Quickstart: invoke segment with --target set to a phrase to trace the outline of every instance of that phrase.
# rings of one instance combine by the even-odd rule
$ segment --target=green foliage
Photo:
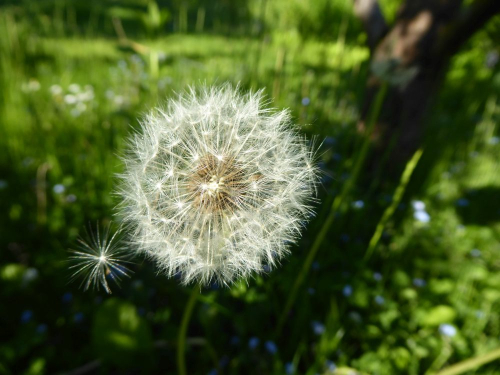
[[[95,313],[92,329],[92,343],[96,356],[104,361],[116,366],[128,368],[135,367],[141,367],[144,371],[144,366],[148,367],[151,364],[153,345],[150,328],[146,321],[138,315],[136,308],[133,304],[116,298],[112,298],[103,303]]]
[[[279,269],[224,290],[214,285],[199,294],[186,332],[186,373],[255,374],[314,373],[411,374],[435,373],[452,364],[472,358],[464,367],[469,374],[497,374],[500,368],[491,352],[500,346],[500,178],[499,171],[500,65],[491,63],[498,52],[496,18],[452,60],[445,82],[428,119],[423,155],[403,191],[397,189],[401,176],[391,180],[382,166],[377,184],[361,173],[356,184],[351,181],[363,140],[356,129],[366,81],[368,52],[361,42],[360,26],[352,17],[349,1],[150,2],[146,1],[27,1],[4,4],[0,9],[0,241],[0,374],[42,374],[65,373],[88,366],[98,373],[153,373],[176,374],[176,342],[190,291],[160,275],[147,260],[134,267],[134,276],[110,297],[96,292],[85,293],[69,282],[68,252],[89,221],[105,223],[113,218],[115,175],[123,168],[119,158],[128,134],[136,129],[138,116],[192,83],[239,82],[244,90],[264,88],[276,107],[289,107],[303,132],[324,140],[318,159],[324,172],[316,218]],[[344,197],[345,208],[337,214],[311,262],[280,335],[276,334],[278,319],[334,201],[346,184],[353,184]],[[131,44],[118,43],[111,16],[119,17]],[[370,257],[363,259],[377,227],[382,228]],[[396,1],[382,1],[385,12],[394,13]],[[179,27],[181,18],[187,20],[185,31]]]

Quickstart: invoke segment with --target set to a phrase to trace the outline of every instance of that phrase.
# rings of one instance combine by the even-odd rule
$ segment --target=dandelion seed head
[[[141,131],[130,138],[128,154],[123,158],[127,169],[121,176],[120,194],[122,198],[121,211],[124,220],[132,231],[132,238],[138,250],[155,260],[160,269],[169,276],[180,274],[182,283],[198,282],[208,284],[214,281],[224,284],[229,284],[239,278],[245,278],[256,272],[263,272],[264,266],[275,266],[288,251],[288,245],[298,238],[303,225],[313,213],[311,205],[318,180],[314,149],[291,127],[289,111],[274,112],[264,106],[262,91],[243,95],[229,85],[215,88],[191,89],[188,93],[168,102],[166,107],[154,110],[143,118]]]
[[[98,289],[101,287],[108,293],[112,293],[107,278],[113,279],[117,283],[124,277],[128,277],[131,271],[126,267],[128,255],[117,240],[117,236],[120,232],[119,230],[111,235],[109,226],[108,225],[102,233],[97,225],[95,232],[90,226],[85,237],[78,240],[79,246],[77,250],[71,250],[70,263],[70,267],[74,272],[72,276],[72,280],[81,279],[81,284],[85,290],[92,288]]]

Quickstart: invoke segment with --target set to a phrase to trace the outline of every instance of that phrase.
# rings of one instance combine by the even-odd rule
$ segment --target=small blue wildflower
[[[269,273],[271,270],[271,269],[270,265],[266,264],[264,265],[263,266],[263,270],[265,273]]]
[[[249,339],[248,345],[251,350],[254,350],[258,346],[260,342],[259,338],[255,337],[253,337]]]
[[[30,157],[25,158],[22,162],[24,167],[27,167],[31,165],[34,161],[34,159]]]
[[[324,333],[325,331],[325,326],[321,323],[317,321],[312,321],[311,324],[311,328],[312,326],[313,331],[316,335],[320,335]]]
[[[218,373],[217,369],[213,369],[211,370],[206,374],[209,375],[217,375]]]
[[[373,275],[373,279],[376,281],[381,281],[383,277],[381,273],[377,272],[374,272]]]
[[[375,298],[375,302],[379,305],[383,305],[385,302],[385,300],[383,296],[379,295],[378,294]]]
[[[54,193],[59,194],[63,193],[65,190],[65,186],[61,184],[57,184],[55,185],[54,185],[53,189]]]
[[[470,255],[473,257],[477,257],[476,258],[481,256],[482,254],[482,252],[478,249],[475,248],[470,251]]]
[[[485,313],[484,312],[480,310],[476,310],[475,313],[476,318],[481,319],[485,317]]]
[[[308,294],[310,295],[314,295],[316,292],[316,290],[314,288],[310,287],[307,289]]]
[[[295,373],[295,367],[293,363],[289,362],[285,364],[285,370],[287,375],[291,375]]]
[[[323,176],[321,178],[321,182],[323,185],[327,185],[328,184],[333,180],[332,176],[331,176],[327,174],[323,174]]]
[[[354,311],[352,311],[348,313],[349,318],[353,321],[357,323],[360,323],[362,321],[362,317],[361,316],[358,312]]]
[[[23,275],[23,282],[25,283],[29,283],[37,279],[39,274],[38,270],[35,268],[31,267],[27,269],[26,270]]]
[[[311,266],[311,269],[314,270],[318,270],[320,267],[320,265],[318,261],[314,261]]]
[[[427,223],[429,222],[431,218],[429,214],[425,211],[415,211],[414,214],[414,218],[418,221],[423,223]]]
[[[457,331],[455,327],[453,325],[444,323],[446,324],[441,324],[439,327],[439,332],[443,335],[449,337],[453,337],[456,335]]]
[[[469,206],[469,202],[470,203],[468,199],[464,198],[461,198],[456,201],[456,205],[460,207],[465,207]]]
[[[67,303],[71,302],[73,298],[72,293],[68,292],[64,293],[62,297],[62,301],[65,303]]]
[[[486,67],[491,69],[495,67],[499,61],[500,59],[499,53],[497,51],[493,50],[491,51],[489,51],[486,56],[485,63]]]
[[[392,198],[393,199],[391,195],[387,194],[384,194],[382,197],[383,200],[387,203],[388,203],[392,202]]]
[[[131,283],[133,288],[137,290],[142,289],[144,285],[143,281],[141,279],[137,279],[135,280]]]
[[[0,190],[5,189],[8,185],[7,181],[3,180],[0,180]]]
[[[73,319],[75,323],[80,323],[82,322],[84,318],[84,314],[81,312],[77,312],[76,314],[75,312]]]
[[[353,289],[351,285],[345,285],[343,288],[342,292],[345,297],[348,297],[352,295],[353,291]]]
[[[418,278],[414,278],[412,282],[415,287],[421,288],[425,286],[426,285],[426,281],[424,279]]]
[[[360,209],[364,207],[364,202],[362,200],[358,200],[354,202],[353,202],[352,206],[356,209]]]
[[[31,320],[33,316],[33,312],[30,310],[26,310],[22,312],[21,317],[21,322],[23,323],[27,323]]]
[[[494,145],[499,144],[500,142],[500,137],[496,136],[492,137],[491,137],[489,141],[489,144]]]
[[[228,365],[230,359],[229,358],[227,355],[224,355],[219,361],[219,365],[222,369],[223,368]]]
[[[301,102],[303,106],[308,106],[310,103],[310,98],[306,97],[304,97]]]
[[[323,143],[326,146],[331,146],[335,145],[337,141],[335,141],[337,140],[333,137],[327,136],[329,137],[326,137]]]
[[[74,203],[77,199],[76,195],[72,194],[69,194],[66,198],[66,202],[70,203]]]
[[[325,363],[325,369],[326,367],[327,371],[332,372],[336,370],[337,368],[336,364],[332,361],[330,360],[326,360]]]
[[[337,161],[337,162],[342,160],[342,155],[338,153],[333,153],[332,158],[332,160]]]
[[[425,209],[425,203],[419,200],[414,200],[416,201],[412,201],[412,205],[414,209],[414,210],[419,211],[424,211]]]
[[[265,347],[266,349],[269,353],[274,355],[277,351],[278,350],[276,344],[272,341],[269,340],[265,342]]]
[[[39,334],[44,334],[47,330],[48,328],[46,324],[39,324],[36,329],[36,332]]]
[[[349,242],[350,240],[350,236],[347,234],[341,234],[340,239],[344,242]]]

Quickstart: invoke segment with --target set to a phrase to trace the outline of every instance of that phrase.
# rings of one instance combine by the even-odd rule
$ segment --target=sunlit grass
[[[225,373],[243,373],[250,368],[255,373],[322,373],[338,365],[340,375],[350,367],[369,374],[423,374],[472,358],[457,368],[468,369],[482,363],[500,344],[499,306],[500,298],[500,189],[498,125],[500,117],[498,66],[492,69],[484,66],[485,44],[472,44],[453,60],[446,82],[428,121],[425,151],[404,190],[392,201],[398,181],[389,180],[382,170],[375,195],[361,172],[354,167],[362,154],[356,124],[365,84],[368,50],[341,33],[330,41],[304,40],[295,33],[278,29],[258,39],[251,36],[173,35],[133,40],[147,49],[125,48],[115,37],[55,34],[42,37],[24,20],[9,13],[0,16],[0,209],[3,213],[0,229],[0,298],[11,301],[0,315],[8,335],[0,346],[0,363],[12,373],[52,373],[68,371],[98,359],[88,338],[97,312],[120,324],[95,333],[96,341],[121,343],[110,349],[102,363],[114,367],[143,343],[133,328],[140,326],[155,338],[153,372],[175,373],[175,344],[181,356],[186,355],[187,372],[207,373],[218,366]],[[147,263],[137,266],[135,274],[115,294],[130,302],[116,317],[109,315],[97,294],[83,294],[75,287],[67,284],[66,253],[89,220],[109,220],[117,202],[114,175],[124,168],[118,157],[139,116],[190,84],[240,82],[243,88],[264,88],[278,108],[288,107],[305,132],[326,137],[319,162],[325,174],[320,189],[322,203],[303,240],[277,270],[226,291],[213,288],[204,289],[195,303],[176,282],[159,278]],[[316,236],[324,225],[331,206],[342,197],[345,208],[337,212],[319,242]],[[376,245],[367,263],[362,259],[379,222]],[[273,336],[279,317],[285,315],[284,330],[280,340]],[[493,375],[499,368],[493,361],[476,372]],[[56,351],[47,348],[45,339],[56,345]],[[311,247],[322,247],[309,259]],[[390,211],[379,224],[385,209]]]

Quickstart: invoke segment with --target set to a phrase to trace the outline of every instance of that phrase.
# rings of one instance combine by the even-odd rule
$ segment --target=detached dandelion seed
[[[313,213],[310,205],[316,190],[318,171],[314,163],[314,149],[292,128],[288,111],[275,112],[263,106],[262,91],[245,95],[228,85],[221,87],[204,87],[199,90],[192,89],[175,100],[170,100],[166,107],[154,110],[142,120],[142,131],[134,135],[129,142],[129,153],[123,158],[127,168],[121,176],[120,194],[123,198],[121,206],[122,217],[132,231],[132,238],[138,250],[155,260],[160,270],[170,276],[179,275],[185,284],[195,281],[205,284],[215,281],[226,284],[273,266],[288,252],[288,245],[299,237],[302,228]]]
[[[70,268],[75,270],[71,280],[82,278],[82,285],[85,291],[92,287],[98,289],[102,286],[107,293],[112,293],[108,283],[108,279],[112,279],[117,285],[122,277],[128,277],[131,272],[125,265],[129,261],[125,260],[127,255],[124,248],[122,248],[116,238],[120,231],[120,229],[110,237],[110,227],[108,224],[102,236],[97,225],[95,233],[90,226],[86,233],[86,239],[78,238],[79,245],[78,250],[71,250],[72,256],[69,257],[71,264]]]

